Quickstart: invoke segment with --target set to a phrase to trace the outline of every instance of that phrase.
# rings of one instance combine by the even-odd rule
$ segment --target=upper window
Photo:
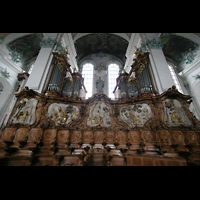
[[[83,65],[82,74],[83,79],[84,77],[84,84],[87,91],[86,95],[86,99],[92,96],[92,92],[93,80],[93,73],[94,67],[91,63],[87,63]]]
[[[110,98],[114,99],[115,97],[113,92],[116,85],[116,80],[119,75],[119,65],[113,63],[109,65],[108,68],[108,80],[109,96]]]
[[[184,93],[183,92],[182,90],[179,82],[176,74],[172,65],[168,64],[168,67],[172,76],[173,79],[176,87],[180,93]]]

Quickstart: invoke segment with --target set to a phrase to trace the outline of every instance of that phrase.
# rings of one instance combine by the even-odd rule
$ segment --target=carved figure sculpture
[[[103,93],[104,84],[104,80],[103,82],[100,77],[99,78],[96,82],[96,84],[97,92],[100,93],[100,92]]]

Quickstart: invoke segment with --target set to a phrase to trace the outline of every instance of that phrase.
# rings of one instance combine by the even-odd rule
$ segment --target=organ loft
[[[200,115],[199,72],[200,59],[198,59],[200,39],[198,34],[145,33],[30,33],[0,33],[0,65],[1,69],[0,82],[1,116],[0,147],[0,166],[177,166],[200,165]]]

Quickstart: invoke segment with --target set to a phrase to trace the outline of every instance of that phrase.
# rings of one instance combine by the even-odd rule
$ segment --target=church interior
[[[0,33],[0,166],[200,166],[200,47],[200,33]]]

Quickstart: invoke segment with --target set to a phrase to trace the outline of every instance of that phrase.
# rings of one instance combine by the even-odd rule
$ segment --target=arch
[[[128,35],[125,33],[109,33],[115,35],[116,35],[120,37],[121,37],[129,42],[129,40],[130,40]],[[74,37],[74,42],[80,38],[90,34],[95,34],[93,33],[77,33]]]
[[[3,91],[1,92],[12,92],[11,89],[12,88],[10,82],[4,78],[5,77],[0,76],[0,83],[1,83],[3,87]]]

